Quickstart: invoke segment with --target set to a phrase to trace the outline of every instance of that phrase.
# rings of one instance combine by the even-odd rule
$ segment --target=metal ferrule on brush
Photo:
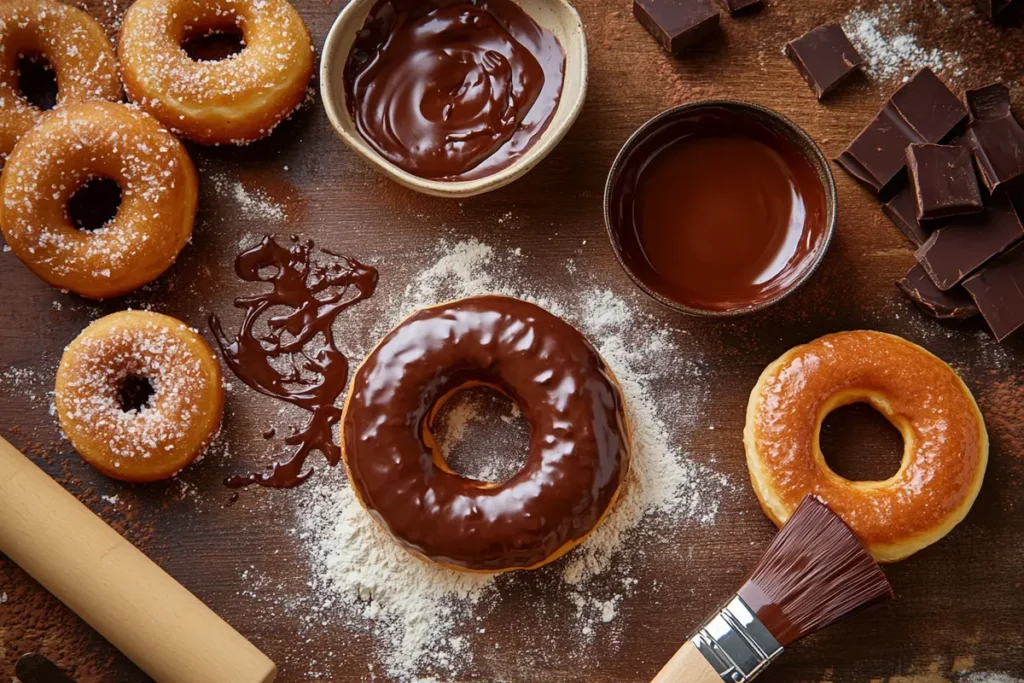
[[[739,596],[736,596],[713,617],[703,625],[690,640],[724,681],[731,683],[744,683],[751,681],[765,669],[783,650],[782,646]]]

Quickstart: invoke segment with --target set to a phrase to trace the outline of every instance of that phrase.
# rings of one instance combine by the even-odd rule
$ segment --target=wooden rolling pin
[[[4,439],[0,437],[0,550],[74,611],[158,683],[269,683],[276,678],[276,667],[272,661],[164,571],[65,490]]]

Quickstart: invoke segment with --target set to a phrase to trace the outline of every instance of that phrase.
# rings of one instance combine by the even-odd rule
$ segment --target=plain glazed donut
[[[129,9],[122,23],[118,49],[124,83],[130,99],[180,135],[201,144],[243,143],[263,138],[303,102],[313,72],[314,54],[309,33],[297,11],[285,0],[137,0]],[[215,32],[241,30],[245,49],[220,61],[195,61],[181,47],[190,38]]]
[[[94,99],[117,101],[123,99],[116,56],[104,29],[86,13],[69,5],[51,0],[4,0],[0,5],[0,159],[6,157],[20,137],[40,121],[44,112],[25,99],[19,87],[19,60],[22,56],[44,58],[53,69],[57,84],[57,107]]]
[[[0,227],[12,251],[33,271],[52,286],[97,299],[123,295],[151,281],[169,268],[190,237],[197,203],[198,178],[194,167],[182,144],[153,118],[128,105],[94,101],[66,107],[49,115],[24,136],[10,156],[0,182]],[[120,186],[122,199],[115,216],[100,229],[89,232],[77,230],[68,214],[68,202],[80,187],[98,177],[113,179]]]
[[[194,330],[172,317],[145,311],[127,311],[111,314],[92,323],[65,349],[57,371],[55,403],[62,431],[84,460],[109,477],[132,482],[152,482],[172,477],[204,452],[220,425],[224,399],[220,367],[212,349]],[[123,387],[130,377],[148,381],[153,393],[144,406],[126,410],[122,398]]]
[[[847,523],[876,559],[888,563],[905,558],[942,538],[967,515],[980,490],[988,459],[988,436],[980,410],[966,385],[948,365],[921,347],[892,335],[867,330],[829,335],[793,349],[766,368],[751,394],[743,438],[752,485],[766,515],[781,528],[807,494],[817,494]],[[906,444],[899,472],[885,481],[850,481],[835,474],[826,463],[819,444],[820,428],[825,417],[836,408],[858,402],[868,403],[884,415],[901,433]]]
[[[612,508],[629,467],[630,442],[623,396],[611,371],[584,336],[561,319],[531,303],[502,296],[480,296],[443,304],[414,313],[389,333],[369,355],[355,373],[342,415],[343,460],[358,500],[403,548],[423,559],[462,571],[495,572],[538,567],[554,560],[584,540]],[[496,484],[464,478],[450,471],[430,431],[439,406],[457,390],[482,384],[504,392],[517,403],[531,426],[530,451],[524,468],[507,482]]]

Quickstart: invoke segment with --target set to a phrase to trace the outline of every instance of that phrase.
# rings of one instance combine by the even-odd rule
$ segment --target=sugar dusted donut
[[[55,402],[62,430],[83,459],[108,476],[125,481],[150,482],[172,477],[203,453],[220,425],[223,407],[222,374],[213,350],[193,329],[172,317],[145,311],[127,311],[111,314],[92,323],[65,349],[57,372]],[[139,406],[125,405],[125,384],[131,382],[148,382],[153,394]]]
[[[877,332],[861,331],[829,335],[791,350],[766,368],[751,394],[744,434],[747,461],[754,489],[767,516],[782,527],[807,493],[819,495],[851,528],[876,559],[886,562],[902,559],[941,539],[968,514],[980,489],[988,461],[988,438],[982,415],[968,388],[948,365],[924,349],[898,337]],[[834,473],[826,463],[819,444],[820,427],[826,416],[837,407],[864,401],[880,411],[902,434],[906,444],[899,472],[885,481],[850,481]]]
[[[0,182],[0,227],[13,253],[50,285],[96,299],[119,296],[153,280],[170,266],[190,237],[197,203],[198,178],[194,167],[182,144],[153,118],[128,105],[96,101],[68,106],[51,113],[23,137],[9,157]],[[121,188],[121,202],[113,219],[93,232],[80,231],[72,224],[67,207],[70,199],[86,182],[99,177],[113,179]]]
[[[51,0],[3,0],[0,4],[0,160],[6,157],[20,137],[39,122],[44,112],[25,99],[19,88],[19,57],[42,57],[52,67],[57,83],[57,107],[94,99],[117,101],[122,100],[122,90],[115,53],[104,29],[86,13],[69,5]]]
[[[201,144],[246,143],[263,137],[302,103],[313,72],[314,56],[309,33],[297,11],[285,0],[138,0],[129,8],[121,27],[118,50],[127,96],[178,134]],[[241,52],[219,61],[195,61],[181,47],[189,38],[216,32],[241,30],[244,46]]]
[[[342,416],[343,459],[358,500],[403,548],[421,558],[461,571],[492,572],[538,567],[552,561],[582,542],[611,510],[626,476],[630,459],[630,440],[623,397],[611,370],[584,336],[564,321],[531,303],[502,296],[481,296],[443,304],[414,313],[389,333],[362,363],[353,378]],[[500,390],[516,401],[531,426],[530,450],[524,469],[506,482],[497,484],[464,478],[451,472],[430,431],[440,406],[459,389],[483,384]]]

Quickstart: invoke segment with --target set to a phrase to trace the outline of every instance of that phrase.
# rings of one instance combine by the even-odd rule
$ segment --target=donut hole
[[[530,442],[530,429],[517,404],[506,395],[490,387],[477,386],[460,390],[451,396],[437,412],[431,430],[443,457],[451,470],[462,477],[492,483],[502,483],[512,478],[525,466]]]
[[[110,178],[98,177],[87,181],[72,195],[68,202],[67,209],[69,221],[80,231],[92,232],[100,229],[112,220],[116,216],[122,200],[122,192],[118,183]]]
[[[850,481],[884,481],[895,475],[900,469],[905,445],[902,434],[885,416],[868,403],[861,402],[839,407],[826,416],[820,431],[819,443],[827,465],[836,474]]]
[[[194,29],[186,33],[181,46],[188,56],[195,61],[206,62],[221,61],[242,52],[245,47],[244,35],[236,24],[226,24],[212,28]]]
[[[146,408],[150,407],[151,401],[155,391],[151,381],[145,377],[133,374],[128,374],[121,384],[119,395],[120,404],[122,412],[139,412]]]
[[[18,88],[23,98],[31,104],[41,110],[50,110],[56,106],[58,94],[58,85],[55,71],[49,61],[39,54],[24,54],[19,56],[17,65],[18,75]]]

